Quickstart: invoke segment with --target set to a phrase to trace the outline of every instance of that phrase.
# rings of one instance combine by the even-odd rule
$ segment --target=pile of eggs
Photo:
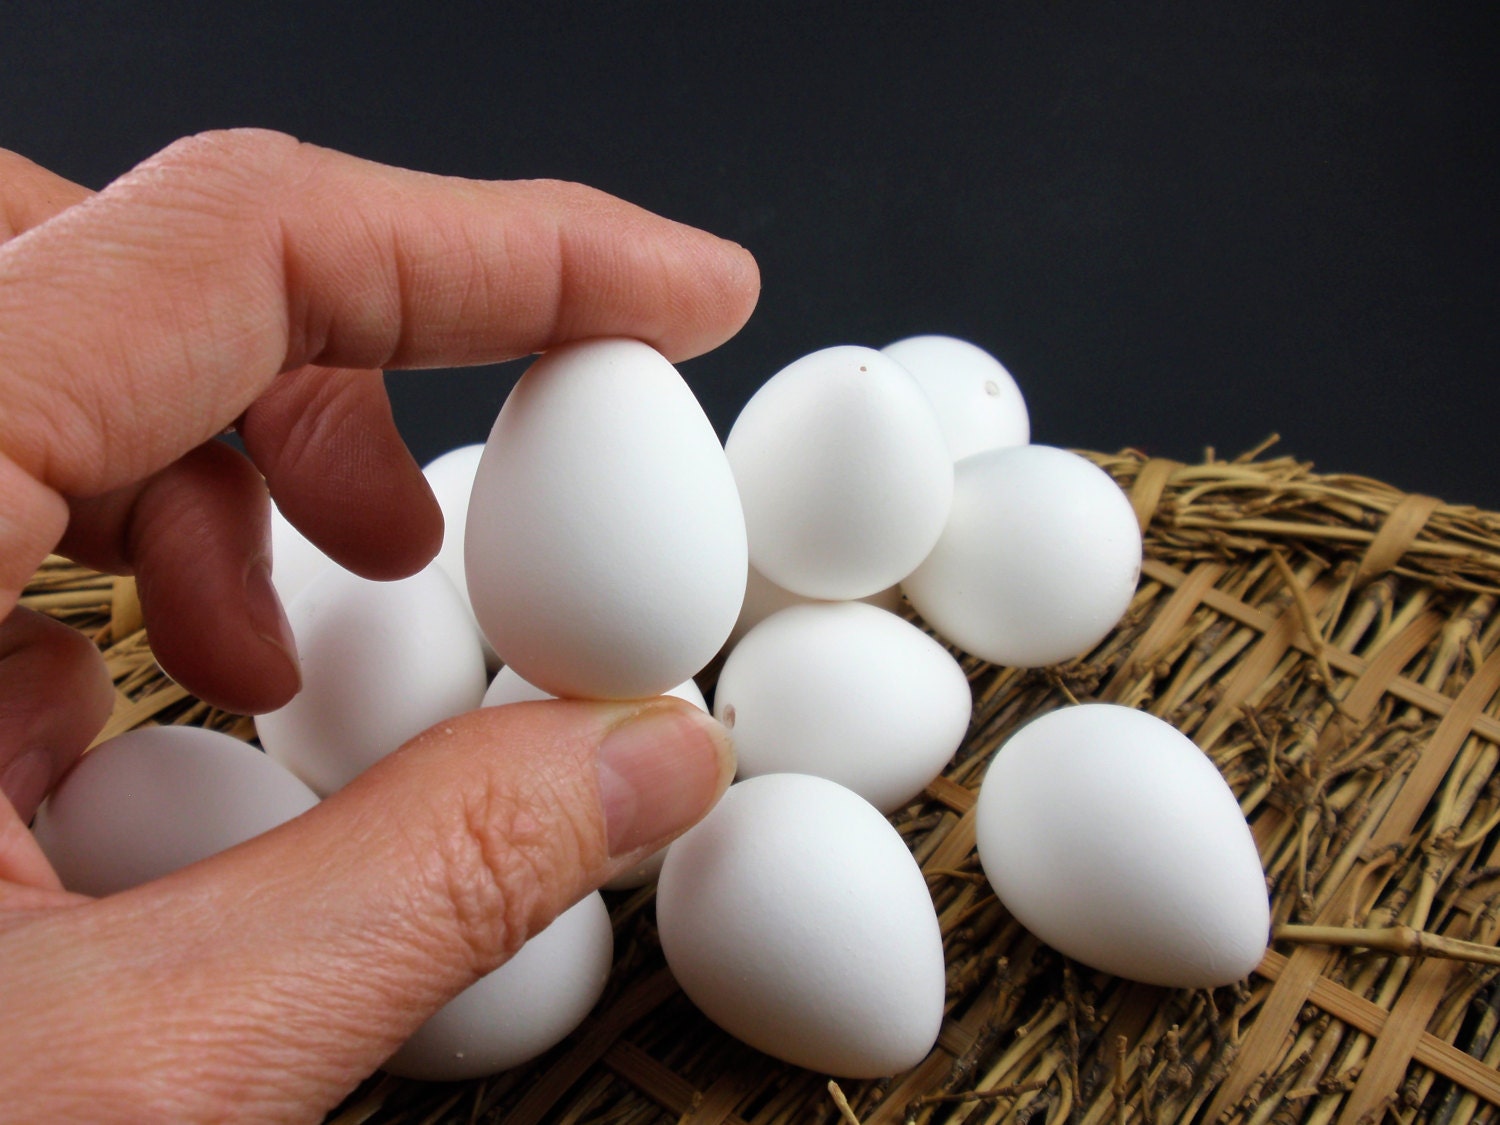
[[[705,1014],[746,1043],[798,1065],[849,1078],[888,1075],[917,1064],[934,1046],[944,1011],[942,935],[923,874],[887,815],[910,804],[948,763],[968,729],[971,701],[967,678],[947,648],[897,613],[903,596],[938,637],[993,664],[1047,666],[1088,652],[1120,621],[1138,585],[1142,541],[1131,506],[1110,477],[1082,456],[1030,442],[1025,404],[1005,368],[975,345],[930,335],[884,348],[830,347],[791,363],[754,394],[723,445],[675,368],[647,345],[623,338],[581,342],[546,352],[516,384],[484,445],[453,451],[425,469],[449,528],[438,559],[402,582],[369,583],[329,563],[278,515],[273,529],[274,572],[302,658],[303,689],[285,708],[255,720],[264,753],[210,732],[177,728],[134,731],[90,752],[40,811],[34,831],[69,887],[101,895],[167,872],[295,816],[422,730],[469,709],[534,698],[636,699],[669,692],[707,710],[692,677],[723,654],[712,713],[734,732],[739,778],[704,821],[612,887],[658,882],[655,908],[663,953],[682,989]],[[1029,722],[994,755],[975,808],[980,861],[1001,902],[1040,938],[1086,965],[1153,984],[1204,988],[1238,981],[1260,960],[1269,924],[1264,874],[1236,800],[1208,759],[1170,725],[1130,708],[1086,703]],[[608,914],[597,892],[567,911],[512,960],[443,1008],[386,1066],[399,1075],[452,1080],[512,1067],[548,1049],[581,1021],[604,989],[613,952]]]

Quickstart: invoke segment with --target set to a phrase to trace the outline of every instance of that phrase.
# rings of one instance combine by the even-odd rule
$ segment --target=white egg
[[[721,671],[715,694],[714,715],[732,730],[741,777],[788,772],[816,774],[850,788],[887,814],[913,800],[950,760],[967,730],[973,700],[964,672],[947,650],[918,628],[898,616],[861,602],[796,605],[775,613],[751,630],[731,652]]]
[[[496,419],[477,474],[467,520],[466,570],[475,613],[499,657],[529,681],[560,697],[637,698],[659,694],[695,674],[715,655],[730,632],[743,599],[747,563],[744,520],[731,471],[711,424],[672,364],[638,340],[610,339],[568,344],[546,353],[523,375]]]
[[[476,443],[451,450],[428,463],[422,471],[437,500],[444,519],[444,536],[442,546],[435,560],[454,583],[467,605],[469,601],[464,569],[464,532],[473,484],[483,450],[483,443]]]
[[[558,698],[528,682],[513,669],[508,666],[501,669],[490,683],[483,697],[482,706],[487,707],[501,706],[510,703],[554,699]],[[706,712],[708,708],[701,691],[693,680],[689,679],[662,694],[680,698]]]
[[[954,490],[952,461],[930,402],[911,376],[895,361],[870,348],[840,345],[798,359],[766,382],[742,409],[725,445],[743,501],[752,565],[775,584],[809,598],[840,600],[862,598],[902,580],[926,555],[943,529]]]
[[[484,447],[480,442],[451,450],[428,463],[422,470],[440,507],[444,521],[444,538],[438,554],[433,561],[448,575],[472,615],[472,609],[464,567],[464,548],[467,513],[474,480]],[[499,661],[488,642],[480,633],[488,665],[491,669],[498,669]],[[480,630],[476,619],[475,630]]]
[[[1168,987],[1209,988],[1240,981],[1258,964],[1267,943],[1270,920],[1266,885],[1255,843],[1231,790],[1208,758],[1182,732],[1147,713],[1111,704],[1087,704],[1056,710],[1022,727],[996,754],[983,781],[976,811],[977,844],[984,871],[1004,905],[1039,938],[1080,962],[1123,977]]]
[[[902,584],[904,593],[923,618],[943,637],[968,652],[996,664],[1037,668],[1084,654],[1105,637],[1128,609],[1139,579],[1142,547],[1138,523],[1127,497],[1108,474],[1081,456],[1045,445],[1028,445],[984,452],[957,462],[954,501],[948,523],[932,552]]]
[[[516,703],[557,699],[557,697],[531,684],[509,667],[502,667],[491,680],[482,699],[481,707],[496,707]]]
[[[481,704],[486,707],[500,706],[511,703],[552,699],[556,697],[527,682],[509,667],[505,667],[492,679]],[[656,880],[667,849],[663,848],[645,858],[640,863],[605,883],[604,889],[614,891],[627,890],[646,885]],[[705,712],[709,710],[703,694],[694,681],[690,679],[664,693],[682,699]]]
[[[325,571],[338,565],[293,526],[273,503],[271,509],[271,522],[272,582],[284,606],[294,599],[317,577]]]
[[[481,644],[460,596],[441,569],[431,565],[414,576],[395,582],[372,582],[342,570],[327,571],[286,608],[301,663],[303,688],[284,708],[255,717],[256,731],[266,751],[323,796],[342,787],[365,769],[432,724],[479,706],[487,684]]]
[[[255,747],[220,732],[186,725],[139,728],[105,741],[83,756],[38,810],[33,832],[66,888],[89,895],[108,895],[152,880],[262,834],[314,806],[318,798],[306,785]]]
[[[1029,415],[1023,397],[1012,376],[994,356],[970,342],[943,335],[922,335],[897,341],[880,350],[909,371],[930,399],[954,461],[985,450],[1027,444],[1030,439]]]
[[[514,957],[457,996],[426,1021],[383,1066],[389,1073],[429,1081],[456,1081],[476,1078],[516,1067],[550,1049],[580,1025],[597,1002],[607,982],[613,958],[613,934],[608,912],[597,891],[557,917],[545,930],[529,939]]]
[[[670,847],[657,890],[657,926],[668,965],[687,996],[714,1022],[749,1045],[798,1066],[843,1077],[883,1077],[913,1067],[931,1051],[941,1025],[945,992],[943,950],[939,926],[922,872],[897,832],[871,804],[834,782],[806,775],[776,773],[733,784],[711,814]]]
[[[748,574],[745,598],[738,618],[725,645],[726,650],[733,648],[748,631],[771,614],[790,606],[822,601],[799,595],[774,584],[751,565]],[[858,600],[865,602],[892,613],[901,613],[901,593],[898,585],[892,585]]]

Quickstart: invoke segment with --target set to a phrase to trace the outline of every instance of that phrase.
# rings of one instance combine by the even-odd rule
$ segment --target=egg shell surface
[[[1136,516],[1125,494],[1107,473],[1077,454],[1042,444],[987,451],[957,462],[954,501],[948,523],[932,552],[901,585],[908,599],[934,631],[967,652],[999,665],[1040,668],[1084,654],[1108,634],[1128,609],[1139,579],[1143,545]]]
[[[1018,385],[999,360],[975,344],[949,336],[925,335],[906,338],[886,346],[882,352],[902,365],[920,385],[931,402],[954,461],[984,450],[1028,444],[1030,437],[1029,413]]]
[[[456,589],[441,569],[431,564],[414,576],[394,582],[373,582],[337,568],[322,575],[286,608],[297,645],[304,685],[283,708],[255,717],[255,727],[265,750],[323,796],[333,792],[417,734],[441,720],[478,707],[486,687],[485,664],[479,637]]]
[[[326,570],[339,566],[300,532],[280,511],[273,502],[271,508],[270,539],[272,563],[272,582],[284,607],[297,597],[311,582]]]
[[[553,699],[557,697],[524,680],[515,670],[507,666],[498,672],[488,687],[482,701],[482,706],[489,707],[506,705],[510,703]],[[707,713],[708,707],[701,691],[693,680],[689,679],[662,694],[680,698]]]
[[[686,384],[667,360],[639,340],[603,339],[565,345],[544,354],[520,379],[495,421],[477,473],[467,519],[465,567],[474,611],[500,659],[530,682],[556,696],[611,699],[648,698],[687,680],[713,658],[732,628],[744,595],[748,559],[743,514],[729,465],[712,426]]]
[[[966,734],[973,704],[965,673],[948,651],[917,627],[893,614],[858,601],[795,605],[769,616],[746,635],[725,660],[715,693],[715,716],[732,730],[741,777],[788,772],[811,773],[843,784],[888,814],[910,802],[946,765]]]
[[[109,739],[85,754],[39,808],[34,826],[34,836],[68,890],[96,896],[111,894],[155,879],[253,838],[305,812],[317,803],[317,794],[258,749],[226,734],[203,728],[175,725],[140,728]]]
[[[437,500],[444,519],[444,539],[435,561],[454,583],[467,606],[469,601],[464,569],[464,534],[470,497],[475,477],[483,451],[483,443],[475,443],[451,450],[428,463],[422,471]]]
[[[942,531],[953,495],[953,464],[931,403],[906,369],[874,349],[840,345],[812,353],[785,367],[758,389],[739,414],[725,445],[743,503],[752,565],[774,584],[806,597],[833,601],[863,598],[898,582],[922,561]]]
[[[444,521],[444,538],[438,554],[433,561],[450,578],[472,616],[472,610],[464,567],[464,546],[467,512],[474,479],[483,450],[483,443],[475,443],[453,449],[429,462],[422,471],[439,505]],[[485,652],[487,667],[495,671],[500,667],[498,658],[481,632],[481,641]],[[480,631],[476,618],[474,628]]]
[[[733,784],[712,813],[670,847],[657,888],[657,923],[668,965],[687,996],[714,1022],[747,1044],[796,1065],[841,1077],[882,1077],[914,1067],[932,1049],[941,1024],[944,999],[943,948],[936,915],[923,875],[898,833],[871,804],[834,782],[806,775],[773,773]]]
[[[739,616],[724,647],[731,650],[749,630],[773,613],[790,606],[824,601],[805,597],[775,585],[751,565],[748,572],[746,592]],[[902,595],[898,585],[892,585],[858,600],[865,602],[892,613],[901,613]]]
[[[1270,921],[1267,887],[1255,843],[1233,794],[1209,758],[1178,730],[1148,713],[1112,704],[1087,704],[1061,708],[1024,725],[997,752],[983,780],[976,808],[977,845],[984,871],[1002,902],[1037,937],[1082,963],[1125,978],[1168,987],[1211,988],[1243,980],[1260,961],[1268,940]]]
[[[521,1065],[556,1045],[582,1023],[597,1002],[607,982],[613,959],[613,934],[607,909],[600,895],[595,891],[557,917],[547,928],[530,938],[509,961],[459,994],[425,1022],[383,1066],[391,1074],[428,1081],[458,1081],[481,1077]]]

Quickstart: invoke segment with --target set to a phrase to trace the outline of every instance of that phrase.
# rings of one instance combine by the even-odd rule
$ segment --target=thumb
[[[32,1023],[31,1044],[69,1043],[61,1096],[107,1088],[116,1116],[133,1089],[159,1114],[161,1091],[172,1091],[174,1117],[195,1120],[228,1108],[250,1119],[316,1120],[380,1063],[443,1002],[505,960],[561,911],[698,820],[722,794],[734,769],[725,729],[690,705],[669,698],[641,703],[538,702],[468,713],[427,731],[315,808],[271,833],[140,888],[56,913],[0,935],[12,985],[37,980],[40,995],[11,997],[5,1008]],[[29,943],[30,953],[12,948],[29,929],[43,924],[54,931]],[[62,972],[74,1003],[45,988]],[[31,1096],[36,1094],[37,1067],[22,1067]]]

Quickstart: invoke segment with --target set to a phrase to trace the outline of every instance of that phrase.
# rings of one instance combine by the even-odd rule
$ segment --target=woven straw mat
[[[1493,959],[1500,894],[1500,613],[1500,515],[1406,494],[1367,478],[1320,475],[1288,457],[1183,464],[1126,453],[1093,456],[1128,492],[1145,534],[1146,560],[1137,596],[1123,621],[1097,649],[1067,665],[1026,672],[964,659],[976,702],[970,733],[953,762],[917,803],[892,818],[924,869],[944,933],[948,972],[947,1017],[937,1046],[918,1068],[888,1080],[842,1083],[777,1062],[740,1045],[699,1016],[675,986],[656,943],[650,889],[612,897],[617,969],[602,1002],[579,1032],[533,1064],[484,1081],[436,1086],[375,1075],[329,1119],[340,1124],[457,1122],[738,1125],[917,1122],[1264,1122],[1491,1121],[1500,1116],[1500,985]],[[1150,711],[1180,728],[1212,759],[1241,801],[1266,869],[1277,933],[1258,969],[1238,987],[1176,991],[1131,983],[1071,963],[1022,930],[989,892],[974,854],[974,799],[990,755],[1023,720],[1070,701],[1110,700]],[[91,632],[105,653],[119,696],[107,735],[147,723],[194,722],[252,737],[249,721],[211,710],[163,677],[150,656],[130,581],[103,577],[51,558],[22,600]]]

